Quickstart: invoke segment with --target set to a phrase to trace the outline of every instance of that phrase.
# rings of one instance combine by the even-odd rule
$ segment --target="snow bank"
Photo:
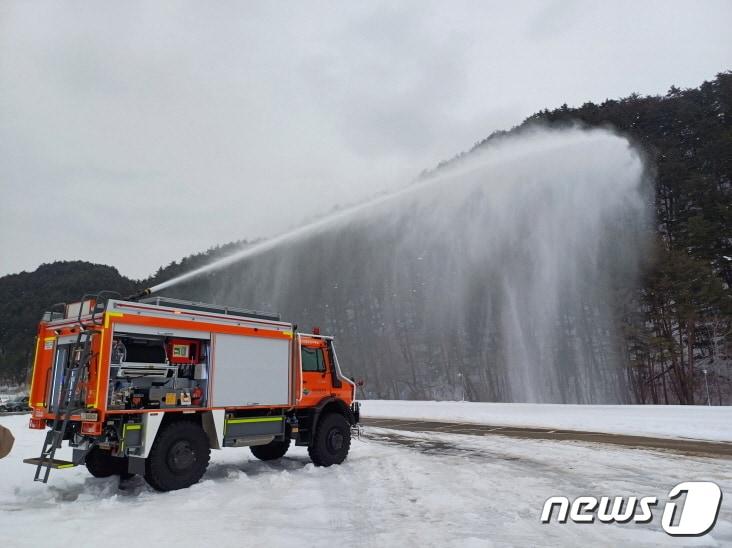
[[[501,426],[528,427],[574,430],[655,437],[724,441],[732,441],[732,407],[682,406],[533,404],[434,401],[365,400],[361,402],[363,417],[419,419],[449,422],[474,423]]]

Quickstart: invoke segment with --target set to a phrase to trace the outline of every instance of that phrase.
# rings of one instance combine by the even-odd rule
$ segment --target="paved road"
[[[709,442],[694,440],[657,438],[592,432],[535,428],[511,427],[461,423],[451,423],[421,420],[374,418],[362,417],[361,422],[364,426],[419,432],[434,432],[481,436],[497,435],[529,439],[565,440],[612,444],[634,448],[666,450],[686,454],[732,459],[732,443],[724,442]]]

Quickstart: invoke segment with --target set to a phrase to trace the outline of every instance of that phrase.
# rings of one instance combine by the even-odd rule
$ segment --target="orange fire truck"
[[[341,372],[332,337],[297,332],[297,325],[282,321],[276,315],[161,297],[149,297],[149,290],[127,300],[109,292],[85,296],[79,303],[55,305],[39,323],[30,395],[31,414],[30,429],[48,429],[40,457],[24,460],[36,466],[35,481],[47,482],[51,470],[84,464],[94,477],[139,474],[156,490],[165,491],[187,487],[199,481],[208,466],[211,449],[248,446],[257,458],[267,460],[283,457],[294,438],[296,445],[306,446],[313,463],[322,467],[342,463],[350,448],[351,430],[359,427],[359,403],[355,401],[356,385]],[[64,440],[73,448],[71,461],[56,460],[55,453]]]

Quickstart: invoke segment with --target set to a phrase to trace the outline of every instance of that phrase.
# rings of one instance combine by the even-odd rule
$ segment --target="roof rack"
[[[209,312],[240,317],[244,317],[274,321],[280,321],[280,315],[276,313],[265,312],[240,308],[224,306],[213,304],[178,299],[161,296],[144,298],[139,301],[147,304],[192,310],[203,312]]]

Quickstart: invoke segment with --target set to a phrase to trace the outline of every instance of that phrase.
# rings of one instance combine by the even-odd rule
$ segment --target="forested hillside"
[[[37,325],[43,313],[56,303],[79,300],[83,294],[103,288],[108,288],[127,295],[136,287],[134,282],[120,275],[116,268],[79,261],[68,261],[42,265],[35,271],[9,275],[0,278],[0,381],[21,382],[25,380],[30,366],[33,360],[34,342]]]
[[[652,259],[645,276],[635,318],[626,318],[630,378],[638,401],[658,403],[707,403],[707,387],[713,403],[729,402],[731,377],[732,327],[732,72],[727,72],[695,89],[682,90],[672,87],[665,97],[641,97],[634,95],[619,101],[607,101],[599,105],[588,103],[577,109],[563,108],[538,113],[527,121],[561,125],[579,121],[590,126],[609,126],[630,137],[647,153],[655,184],[655,208],[657,227]]]
[[[43,312],[56,303],[77,301],[86,293],[102,290],[116,291],[124,296],[130,295],[142,288],[197,267],[241,245],[244,242],[235,242],[222,246],[217,246],[203,253],[192,255],[158,270],[155,275],[145,280],[133,280],[121,275],[116,268],[82,261],[62,261],[42,265],[35,271],[9,275],[0,278],[0,382],[24,382],[32,364],[34,347],[33,343],[38,322]]]
[[[644,151],[654,187],[655,237],[639,295],[623,296],[634,301],[619,307],[626,330],[628,376],[636,400],[650,403],[707,403],[707,396],[712,403],[730,402],[732,387],[732,144],[732,72],[728,71],[694,89],[681,90],[673,85],[665,96],[640,96],[635,94],[623,99],[606,101],[601,104],[587,103],[578,108],[563,107],[539,112],[511,131],[536,123],[557,127],[579,124],[588,127],[608,127],[626,136]],[[510,132],[497,132],[468,151],[440,165],[437,169],[458,160],[489,142]]]
[[[628,400],[649,403],[730,403],[732,399],[732,89],[732,72],[726,72],[694,89],[680,90],[673,86],[665,96],[637,96],[539,112],[511,131],[496,133],[461,155],[424,174],[425,178],[496,139],[534,124],[556,126],[577,125],[611,128],[633,141],[644,152],[652,186],[649,193],[656,216],[653,241],[644,270],[640,291],[618,292],[616,314],[624,329],[624,358],[627,374]],[[367,384],[373,397],[458,397],[464,395],[471,399],[491,399],[493,393],[487,387],[498,381],[486,369],[487,358],[477,350],[459,363],[450,362],[457,355],[445,346],[443,355],[433,355],[445,372],[439,378],[443,386],[434,386],[433,364],[424,362],[424,343],[410,339],[409,326],[420,321],[420,304],[403,295],[403,315],[391,318],[380,317],[380,301],[384,296],[350,295],[342,300],[342,315],[323,307],[295,307],[281,312],[295,314],[294,321],[318,323],[336,333],[343,342],[339,351],[350,357],[351,371],[368,379],[379,371],[378,382]],[[243,245],[239,241],[161,268],[152,279],[136,282],[120,276],[114,268],[77,262],[45,264],[35,272],[0,277],[0,378],[23,380],[31,363],[35,325],[42,311],[54,302],[74,299],[86,291],[105,288],[124,292],[173,277]],[[237,276],[246,276],[240,269],[234,273],[218,272],[170,291],[181,298],[210,299],[233,294],[246,301],[228,304],[267,307],[267,298],[258,303],[249,302],[250,294],[219,290],[222,283],[236,284]],[[383,341],[384,331],[363,334],[363,326],[378,326],[390,321],[399,355],[391,357],[400,365],[374,364],[379,355],[366,341]],[[325,302],[325,288],[312,286],[308,290],[316,301]],[[358,327],[360,336],[348,336]],[[339,265],[348,276],[348,265]]]

